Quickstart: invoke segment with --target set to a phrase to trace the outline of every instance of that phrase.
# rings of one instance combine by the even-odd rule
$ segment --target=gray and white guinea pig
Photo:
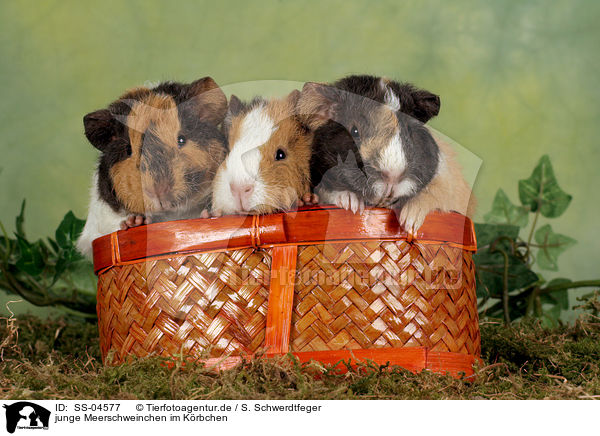
[[[297,89],[284,98],[268,100],[257,98],[249,103],[243,103],[235,96],[231,96],[228,112],[223,124],[229,144],[229,153],[219,168],[213,184],[212,206],[214,215],[229,214],[261,214],[288,210],[298,203],[299,198],[310,192],[310,175],[309,164],[311,153],[312,133],[295,115],[295,109],[300,93]]]
[[[373,76],[362,75],[347,77],[329,85],[308,82],[304,86],[298,104],[298,111],[315,133],[311,161],[311,178],[315,191],[322,202],[332,203],[355,212],[366,205],[392,208],[400,212],[399,221],[408,232],[415,235],[429,212],[436,209],[465,212],[470,198],[470,191],[449,147],[435,139],[424,123],[439,113],[440,101],[438,96],[409,84]],[[440,190],[443,185],[449,188]]]
[[[87,114],[83,119],[86,137],[92,145],[102,152],[94,175],[87,221],[77,244],[79,250],[90,257],[94,239],[122,228],[147,222],[200,217],[202,211],[210,208],[211,189],[214,176],[227,151],[226,140],[218,126],[224,119],[227,108],[227,100],[222,90],[209,76],[188,84],[166,81],[152,88],[141,87],[130,90],[106,108]]]

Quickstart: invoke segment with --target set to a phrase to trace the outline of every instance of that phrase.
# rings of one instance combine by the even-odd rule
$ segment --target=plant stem
[[[540,202],[538,199],[538,207],[533,219],[532,225],[528,238],[526,245],[527,247],[526,251],[525,258],[528,263],[529,260],[531,243],[534,233],[534,232],[540,212]]]
[[[571,282],[540,289],[540,293],[546,294],[563,290],[578,288],[585,287],[600,287],[600,280],[585,280],[581,281]]]
[[[527,244],[527,249],[525,259],[529,262],[530,249],[530,245],[533,237],[538,218],[540,213],[545,181],[544,167],[542,167],[540,178],[540,187],[537,200],[537,205],[536,212],[534,216],[534,220],[528,237]]]
[[[509,300],[508,279],[509,259],[507,252],[501,248],[496,247],[496,245],[500,240],[505,238],[511,240],[505,237],[501,237],[493,242],[490,248],[490,252],[499,252],[503,255],[504,259],[503,282],[503,289],[502,300],[505,324],[508,325],[510,324]]]

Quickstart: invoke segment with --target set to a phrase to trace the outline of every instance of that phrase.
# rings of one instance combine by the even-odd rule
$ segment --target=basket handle
[[[289,350],[289,345],[295,281],[296,273],[296,265],[298,248],[295,244],[290,246],[281,246],[273,247],[271,251],[271,273],[267,315],[266,317],[265,346],[267,353],[287,353]]]

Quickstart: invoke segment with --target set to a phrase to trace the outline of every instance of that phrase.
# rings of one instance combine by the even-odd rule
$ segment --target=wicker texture
[[[130,355],[142,357],[151,354],[170,356],[182,354],[197,357],[216,357],[231,353],[252,354],[264,344],[265,322],[267,310],[270,258],[266,252],[243,249],[228,252],[197,254],[144,262],[109,269],[99,276],[97,304],[102,354],[107,363],[122,363]]]
[[[292,320],[292,350],[297,352],[348,349],[419,346],[424,346],[433,351],[445,351],[477,355],[481,354],[474,279],[474,266],[471,253],[456,248],[438,244],[429,245],[399,241],[319,245],[303,247],[299,254],[299,280],[305,280],[297,289]],[[314,277],[315,270],[327,277]]]
[[[474,278],[474,267],[470,252],[443,244],[424,244],[401,240],[385,242],[376,241],[299,246],[290,341],[290,352],[366,348],[423,346],[434,350],[479,355],[479,333]],[[271,261],[270,249],[249,249],[183,255],[110,268],[99,275],[98,310],[102,353],[107,362],[113,364],[125,361],[128,355],[145,356],[149,354],[168,355],[183,354],[197,358],[256,353],[264,344]]]

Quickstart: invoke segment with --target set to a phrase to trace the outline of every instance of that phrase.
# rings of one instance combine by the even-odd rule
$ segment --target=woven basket
[[[314,359],[330,364],[349,358],[355,361],[369,359],[382,364],[388,362],[416,371],[427,369],[440,372],[472,374],[472,365],[481,353],[472,254],[477,247],[471,221],[460,214],[430,214],[414,241],[400,228],[393,211],[372,208],[359,215],[333,207],[320,207],[263,216],[230,216],[219,218],[158,223],[118,232],[94,240],[94,265],[99,277],[97,305],[102,353],[106,365],[125,362],[129,356],[181,355],[223,368],[236,364],[242,355],[293,353],[302,361]]]

